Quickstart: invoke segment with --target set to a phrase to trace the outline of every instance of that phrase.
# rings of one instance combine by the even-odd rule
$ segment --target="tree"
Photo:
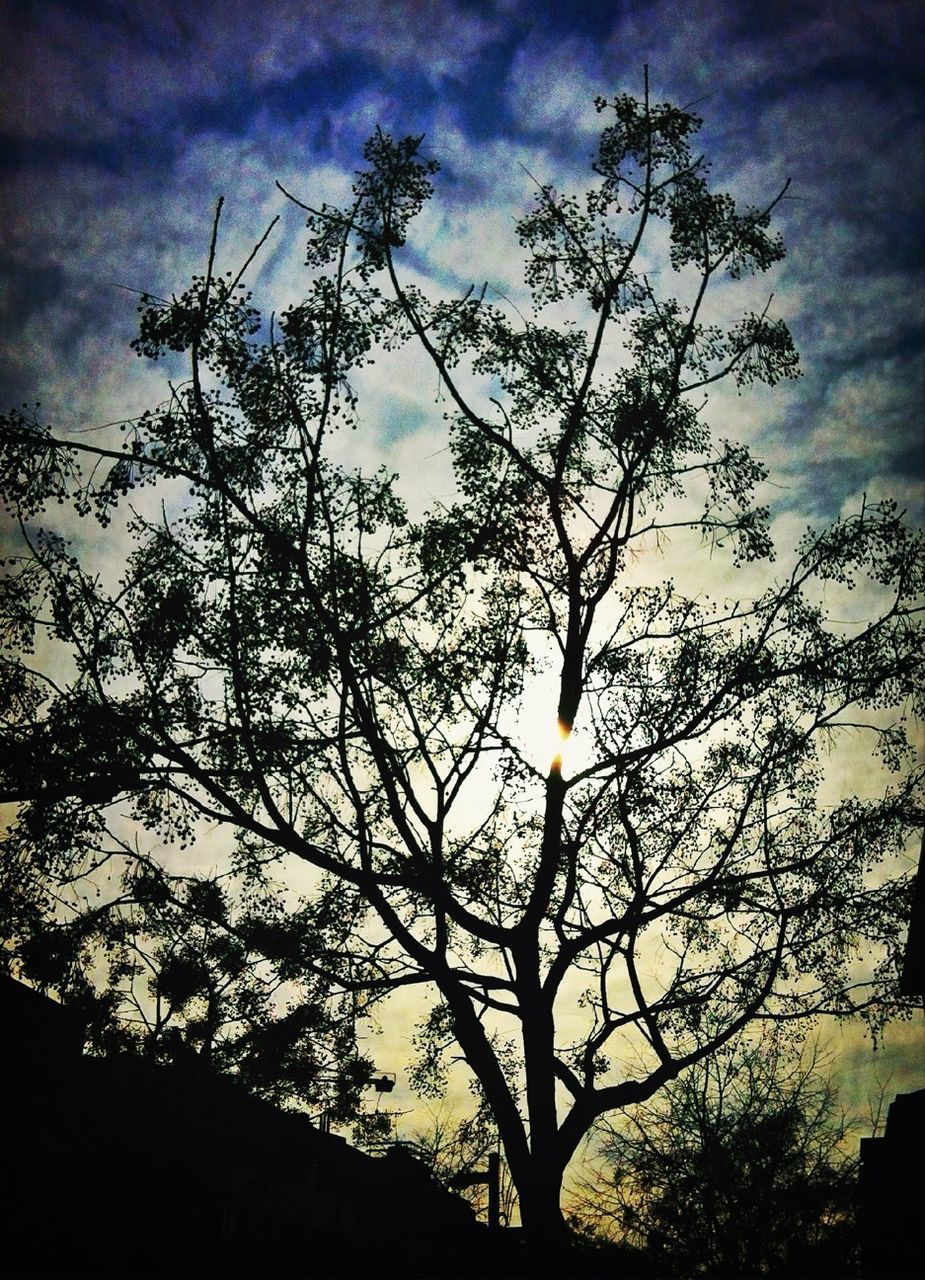
[[[480,1214],[487,1214],[489,1209],[490,1163],[498,1148],[498,1133],[487,1104],[483,1099],[473,1112],[460,1118],[444,1101],[438,1108],[429,1112],[430,1126],[414,1131],[410,1144],[416,1157],[430,1169],[438,1181],[454,1189]],[[515,1191],[507,1169],[498,1158],[497,1165],[498,1220],[504,1227],[512,1224]]]
[[[138,856],[123,870],[118,891],[99,901],[65,904],[58,885],[57,903],[41,900],[42,884],[23,894],[23,880],[4,899],[3,932],[17,943],[5,953],[6,964],[43,991],[52,990],[85,1017],[89,1047],[96,1053],[134,1053],[187,1070],[231,1073],[254,1094],[279,1104],[312,1107],[341,1122],[355,1121],[363,1128],[362,1091],[374,1076],[373,1062],[356,1049],[356,1011],[351,996],[331,993],[330,984],[305,969],[279,919],[280,904],[258,899],[253,891],[237,904],[229,904],[221,877],[165,876],[153,863]],[[78,867],[77,878],[86,880],[86,870]]]
[[[722,1277],[850,1275],[855,1269],[854,1211],[858,1160],[848,1158],[844,1145],[850,1128],[837,1106],[837,1095],[817,1048],[802,1061],[767,1031],[757,1038],[741,1040],[699,1063],[649,1101],[628,1110],[617,1124],[606,1128],[601,1145],[603,1176],[591,1185],[586,1208],[599,1223],[609,1221],[626,1240],[645,1249],[660,1274],[686,1277],[701,1275]]]
[[[439,1085],[443,1048],[456,1045],[493,1114],[529,1233],[558,1234],[563,1171],[596,1118],[647,1098],[734,1039],[748,1023],[897,1010],[896,961],[910,885],[890,864],[921,817],[921,772],[911,766],[904,718],[921,705],[923,651],[915,599],[922,586],[921,540],[885,502],[805,536],[785,570],[745,603],[710,603],[698,574],[646,586],[635,569],[673,538],[676,552],[751,566],[770,558],[769,513],[755,495],[767,472],[740,443],[713,442],[703,417],[706,392],[718,382],[772,384],[799,371],[790,333],[768,306],[728,323],[708,299],[783,258],[768,207],[744,209],[709,188],[707,164],[690,147],[701,121],[689,112],[650,99],[598,101],[607,120],[584,198],[543,185],[517,228],[535,308],[527,315],[477,289],[436,302],[402,279],[400,261],[438,165],[421,154],[422,139],[372,135],[349,208],[308,207],[307,298],[264,324],[237,275],[218,273],[219,203],[205,273],[177,296],[142,300],[138,355],[187,364],[163,405],[124,425],[122,445],[57,435],[32,409],[8,414],[2,427],[2,492],[24,539],[3,588],[6,640],[26,655],[5,658],[5,797],[23,805],[5,849],[50,882],[75,881],[116,851],[131,882],[140,861],[170,875],[205,829],[227,833],[224,930],[261,946],[247,919],[248,885],[275,911],[261,944],[366,1009],[400,985],[419,987],[425,1000],[420,1078]],[[411,345],[433,362],[459,493],[412,519],[393,475],[337,464],[334,433],[358,426],[356,370]],[[820,750],[843,733],[866,733],[893,776],[881,799],[822,804]],[[117,530],[135,546],[116,574],[35,521],[58,502]],[[860,584],[882,606],[862,628],[827,621],[821,588]],[[519,720],[541,697],[560,746],[539,762]],[[72,673],[55,681],[27,655],[36,630],[74,655]],[[627,1043],[645,1051],[645,1065],[626,1077],[618,1067]],[[672,272],[646,269],[662,251]],[[569,740],[585,743],[572,767]],[[669,274],[681,297],[660,291]]]

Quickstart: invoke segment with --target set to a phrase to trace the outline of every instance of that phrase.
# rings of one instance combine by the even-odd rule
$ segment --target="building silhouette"
[[[919,1277],[925,1270],[925,1242],[921,1222],[923,1156],[925,1152],[925,1088],[911,1093],[898,1095],[890,1105],[883,1136],[861,1139],[860,1202],[861,1267],[864,1280],[896,1280]],[[925,842],[923,838],[900,988],[903,994],[925,1001],[925,957],[923,953],[925,926],[925,882],[924,878]]]
[[[2,1182],[4,1274],[69,1276],[474,1275],[488,1234],[466,1203],[433,1180],[427,1168],[403,1150],[370,1157],[336,1135],[320,1131],[305,1115],[282,1111],[252,1096],[229,1078],[153,1063],[131,1054],[100,1058],[83,1056],[84,1025],[70,1010],[5,975],[0,980],[0,1025],[2,1029]]]

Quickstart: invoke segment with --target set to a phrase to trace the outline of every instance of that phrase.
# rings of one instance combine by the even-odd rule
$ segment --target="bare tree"
[[[499,1158],[499,1137],[490,1109],[484,1100],[469,1114],[461,1115],[444,1100],[435,1108],[429,1109],[430,1124],[413,1132],[410,1141],[415,1153],[432,1171],[438,1180],[457,1191],[477,1212],[490,1217],[490,1184],[495,1177],[499,1225],[508,1226],[513,1222],[516,1192],[507,1167]]]
[[[857,1161],[847,1150],[851,1126],[838,1106],[837,1092],[827,1072],[830,1065],[815,1045],[802,1057],[768,1031],[758,1038],[741,1040],[698,1064],[649,1101],[628,1110],[602,1130],[597,1178],[585,1182],[584,1217],[645,1251],[660,1275],[721,1277],[850,1275],[857,1270],[855,1216]]]

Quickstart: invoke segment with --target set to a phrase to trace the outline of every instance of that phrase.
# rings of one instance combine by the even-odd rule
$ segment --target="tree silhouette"
[[[357,1051],[355,1001],[306,967],[282,924],[279,902],[258,898],[252,889],[238,904],[229,903],[221,878],[164,875],[151,861],[139,857],[123,870],[117,892],[68,904],[66,886],[32,885],[33,892],[4,895],[3,933],[15,943],[4,959],[40,990],[52,990],[86,1019],[88,1046],[96,1053],[134,1053],[187,1070],[232,1074],[255,1095],[279,1104],[309,1106],[340,1122],[360,1119],[362,1094],[375,1072],[372,1060]],[[23,865],[22,850],[13,867]]]
[[[845,1149],[849,1126],[837,1106],[837,1096],[817,1048],[802,1061],[768,1032],[756,1039],[737,1042],[669,1084],[657,1097],[627,1112],[603,1137],[601,1176],[590,1185],[584,1208],[598,1224],[607,1223],[633,1244],[644,1248],[660,1274],[684,1277],[703,1275],[722,1277],[851,1275],[856,1269],[855,1213],[857,1165]]]
[[[411,1145],[415,1154],[432,1172],[439,1181],[455,1190],[480,1214],[488,1213],[491,1160],[498,1148],[498,1133],[488,1105],[483,1099],[474,1111],[460,1117],[444,1100],[438,1108],[429,1111],[429,1125],[412,1133]],[[507,1169],[499,1161],[497,1170],[499,1223],[505,1226],[511,1225],[515,1194]]]
[[[702,411],[713,384],[772,384],[798,372],[790,333],[769,307],[725,319],[734,282],[767,270],[784,256],[767,207],[743,209],[708,186],[708,165],[690,147],[701,121],[689,112],[648,98],[597,102],[606,119],[586,196],[568,196],[543,183],[517,228],[535,309],[526,315],[481,288],[435,302],[399,268],[438,165],[421,156],[422,139],[372,135],[347,208],[307,208],[307,298],[264,325],[238,275],[218,274],[219,203],[205,274],[171,299],[143,299],[137,354],[188,363],[165,403],[124,425],[122,445],[87,436],[64,439],[27,409],[2,421],[2,492],[24,539],[2,588],[6,656],[3,797],[23,802],[4,855],[44,884],[68,885],[77,918],[90,909],[75,891],[117,861],[127,896],[145,867],[170,876],[208,829],[230,908],[216,926],[363,1008],[404,984],[425,998],[417,1079],[438,1085],[447,1049],[462,1055],[495,1119],[528,1233],[556,1236],[563,1171],[597,1117],[647,1098],[734,1039],[751,1021],[865,1013],[875,1020],[896,1008],[896,957],[910,886],[889,864],[921,816],[921,773],[909,765],[904,718],[921,697],[923,651],[914,601],[922,586],[921,542],[889,503],[870,504],[825,530],[807,532],[787,566],[741,603],[707,599],[710,556],[739,568],[770,558],[769,513],[755,498],[766,471],[740,443],[712,441]],[[399,360],[410,346],[432,362],[458,489],[454,500],[412,519],[392,475],[339,464],[336,433],[358,426],[356,372],[375,358]],[[842,732],[866,733],[893,776],[880,799],[822,804],[820,751]],[[36,520],[65,503],[118,534],[118,568]],[[863,584],[875,616],[863,627],[830,623],[820,602],[825,586]],[[72,654],[70,674],[53,678],[27,656],[36,630]],[[685,578],[648,584],[637,572],[671,538]],[[541,700],[559,746],[540,759],[524,725]],[[644,1065],[621,1075],[625,1048],[644,1051]]]

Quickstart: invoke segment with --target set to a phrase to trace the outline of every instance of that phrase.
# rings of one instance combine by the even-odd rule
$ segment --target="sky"
[[[764,201],[792,182],[776,220],[789,254],[773,274],[774,310],[790,324],[802,358],[802,380],[745,398],[719,393],[712,418],[723,432],[748,441],[771,468],[774,529],[783,537],[857,507],[861,497],[894,496],[916,524],[925,514],[922,413],[925,396],[923,253],[925,9],[918,0],[598,0],[559,4],[551,0],[208,0],[143,3],[138,0],[0,1],[0,42],[7,53],[0,88],[0,410],[40,400],[44,418],[67,431],[85,431],[138,412],[164,398],[164,370],[139,362],[127,347],[135,331],[137,290],[168,296],[205,265],[214,202],[226,197],[219,254],[223,268],[236,268],[273,217],[280,219],[249,277],[260,305],[279,308],[297,300],[303,287],[304,215],[280,194],[275,181],[308,203],[345,198],[365,140],[378,123],[395,134],[420,133],[442,165],[436,202],[426,208],[408,255],[408,273],[458,293],[474,280],[515,299],[522,295],[513,227],[537,180],[580,190],[600,124],[593,98],[641,90],[647,64],[654,98],[690,105],[705,119],[700,146],[712,161],[714,182],[746,200]],[[363,431],[342,447],[363,464],[380,458],[408,472],[426,498],[440,497],[448,484],[431,379],[377,369],[363,385]],[[895,1041],[898,1081],[911,1072],[909,1050]],[[856,1077],[864,1068],[854,1044],[843,1054]]]
[[[599,123],[593,96],[640,91],[647,63],[655,97],[696,104],[705,121],[701,146],[713,162],[715,180],[745,199],[764,200],[792,180],[778,220],[790,253],[774,282],[776,311],[791,323],[803,361],[803,381],[748,407],[749,423],[793,508],[819,518],[835,514],[862,493],[891,494],[922,520],[923,285],[922,280],[923,102],[920,73],[925,14],[916,0],[586,2],[350,0],[346,3],[218,0],[150,5],[127,0],[19,3],[0,4],[8,60],[0,91],[0,327],[0,404],[40,399],[50,419],[71,429],[147,406],[160,373],[146,369],[126,352],[136,324],[132,289],[169,293],[204,265],[212,209],[219,194],[227,198],[220,252],[232,266],[277,212],[282,217],[252,278],[262,303],[299,297],[302,214],[278,193],[275,180],[309,201],[343,196],[365,139],[378,123],[398,134],[420,132],[443,165],[440,214],[429,210],[418,246],[420,268],[450,288],[466,287],[475,273],[499,288],[519,288],[511,226],[530,196],[531,179],[581,182]],[[390,445],[422,424],[423,412],[406,405],[375,424]]]

